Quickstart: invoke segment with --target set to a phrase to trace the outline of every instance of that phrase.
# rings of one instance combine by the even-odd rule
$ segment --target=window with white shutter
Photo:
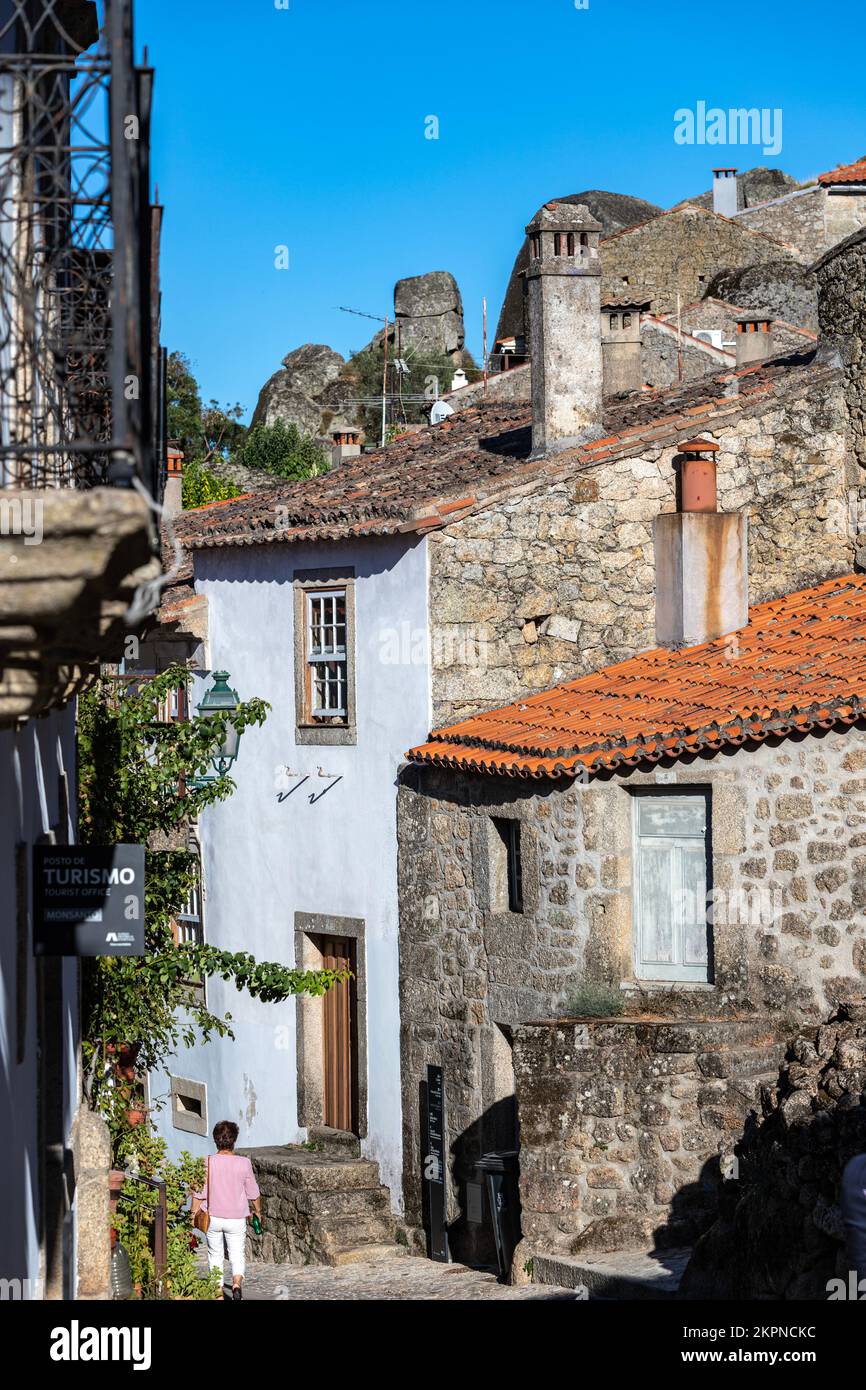
[[[634,797],[634,906],[635,972],[638,979],[706,983],[710,977],[710,951],[708,914],[709,804],[706,792],[687,795],[639,795]]]

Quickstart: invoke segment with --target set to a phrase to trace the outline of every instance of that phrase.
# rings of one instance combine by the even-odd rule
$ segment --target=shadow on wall
[[[497,1256],[486,1188],[482,1182],[472,1201],[470,1195],[473,1184],[479,1183],[475,1165],[484,1153],[515,1151],[519,1146],[516,1097],[511,1095],[496,1102],[450,1143],[451,1190],[457,1203],[458,1213],[447,1222],[448,1249],[453,1262],[491,1270],[497,1270]],[[422,1118],[419,1169],[424,1174],[426,1160],[431,1151],[427,1126],[427,1083],[422,1081],[419,1086],[419,1105]],[[422,1182],[422,1221],[430,1242],[431,1220],[429,1183]],[[521,1238],[519,1202],[514,1217],[514,1244]]]
[[[680,1297],[723,1299],[827,1300],[831,1279],[849,1279],[839,1199],[842,1172],[849,1159],[866,1150],[866,1003],[842,1003],[831,1019],[814,1033],[806,1031],[791,1043],[776,1086],[763,1088],[763,1115],[750,1118],[737,1145],[738,1177],[720,1185],[718,1217],[697,1243],[680,1287]],[[664,1243],[665,1227],[656,1234]]]

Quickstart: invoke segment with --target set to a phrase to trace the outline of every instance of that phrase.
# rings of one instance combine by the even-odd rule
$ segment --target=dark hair
[[[214,1142],[219,1150],[233,1149],[238,1137],[239,1131],[238,1125],[230,1121],[225,1120],[217,1123],[212,1132]]]

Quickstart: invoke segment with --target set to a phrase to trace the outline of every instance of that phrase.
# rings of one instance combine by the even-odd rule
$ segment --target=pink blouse
[[[259,1197],[260,1193],[249,1157],[227,1153],[218,1153],[207,1158],[207,1170],[210,1176],[210,1192],[208,1188],[207,1176],[203,1191],[191,1193],[212,1216],[233,1219],[244,1218],[249,1215],[249,1201]]]

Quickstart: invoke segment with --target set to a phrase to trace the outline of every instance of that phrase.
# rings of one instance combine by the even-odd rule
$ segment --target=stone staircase
[[[259,1238],[250,1233],[248,1251],[250,1260],[297,1265],[320,1264],[334,1266],[404,1254],[407,1248],[397,1243],[395,1220],[391,1212],[389,1188],[381,1184],[378,1163],[361,1157],[358,1139],[334,1131],[316,1130],[306,1145],[291,1145],[243,1150],[251,1159],[262,1194],[263,1232]]]

